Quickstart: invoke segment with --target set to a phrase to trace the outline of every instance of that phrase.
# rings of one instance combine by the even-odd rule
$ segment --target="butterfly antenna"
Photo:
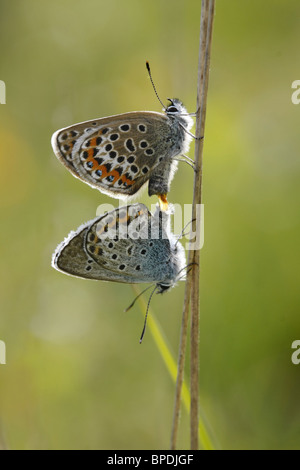
[[[153,286],[153,284],[151,285],[146,288],[139,294],[135,297],[133,301],[124,311],[124,312],[128,312],[134,305],[137,299],[146,292],[149,288]]]
[[[178,276],[176,278],[176,282],[178,282],[183,279],[185,280],[186,279],[186,275],[191,271],[193,265],[197,265],[197,263],[193,262],[187,265],[178,272]],[[186,273],[181,276],[179,276],[180,273],[185,270],[186,270]]]
[[[148,301],[147,308],[145,316],[144,324],[142,332],[139,343],[141,344],[142,341],[145,333],[147,320],[148,314],[149,309],[151,300],[153,295],[155,292],[157,288],[157,284],[151,293]]]
[[[146,61],[146,66],[149,76],[151,83],[153,87],[154,91],[156,95],[156,96],[163,107],[164,111],[165,109],[165,107],[160,98],[158,94],[155,86],[153,81],[150,69],[150,66],[148,61]]]
[[[198,265],[198,263],[194,262],[192,262],[188,264],[179,271],[178,273],[179,275],[182,271],[187,270],[187,273],[189,273],[192,268],[193,265]],[[181,280],[181,277],[180,278]]]

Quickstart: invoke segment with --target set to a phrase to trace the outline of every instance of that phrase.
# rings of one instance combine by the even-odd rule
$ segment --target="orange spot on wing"
[[[90,141],[90,146],[92,147],[96,147],[97,143],[97,137],[93,137]]]
[[[148,211],[143,209],[139,211],[138,212],[136,217],[139,217],[148,213]]]
[[[92,162],[93,164],[93,168],[92,166],[91,170],[95,170],[98,166],[98,162],[94,159],[94,152],[93,148],[90,148],[86,151],[88,152],[88,156],[86,160],[88,162]]]
[[[119,172],[115,170],[113,170],[106,175],[108,176],[112,176],[114,177],[114,181],[113,179],[112,184],[113,184],[118,180],[119,176]]]
[[[91,148],[89,148],[88,151],[88,159],[86,160],[92,161],[94,160],[93,155],[94,157],[94,150]]]
[[[130,186],[134,184],[135,182],[135,180],[131,180],[126,177],[126,175],[123,175],[121,178],[121,180],[124,184],[126,182],[128,187],[129,186]]]
[[[124,224],[122,223],[126,223],[129,219],[130,217],[128,213],[128,211],[125,216],[123,218],[119,218],[119,223]]]

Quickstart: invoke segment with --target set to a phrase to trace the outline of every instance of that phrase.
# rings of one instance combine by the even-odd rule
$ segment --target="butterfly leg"
[[[187,156],[188,155],[183,154],[182,157],[183,157],[187,160],[193,164],[194,164],[194,160]]]
[[[196,137],[198,136],[196,136],[185,128],[181,123],[179,123],[180,127],[182,127],[185,132],[189,135],[196,140],[200,140],[204,138],[204,136]]]
[[[174,159],[180,162],[182,162],[186,163],[193,168],[194,172],[195,170],[195,165],[194,160],[193,160],[185,155],[180,156],[182,157],[174,158]]]

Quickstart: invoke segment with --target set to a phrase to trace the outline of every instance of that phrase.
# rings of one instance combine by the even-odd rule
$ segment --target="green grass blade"
[[[165,336],[159,323],[155,317],[151,309],[149,308],[147,324],[147,329],[149,329],[153,339],[161,356],[172,379],[175,385],[177,376],[177,363],[167,343]],[[199,439],[201,446],[204,450],[214,450],[214,448],[209,433],[205,424],[200,416],[199,423]],[[181,396],[184,407],[187,413],[190,414],[190,393],[185,379],[183,382]],[[141,297],[137,299],[140,306],[141,311],[144,317],[147,305],[144,299]],[[137,288],[133,286],[133,288],[137,295],[139,292]]]

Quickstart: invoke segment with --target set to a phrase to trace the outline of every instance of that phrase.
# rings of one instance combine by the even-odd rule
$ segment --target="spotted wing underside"
[[[156,260],[159,259],[159,263],[163,265],[170,261],[169,239],[151,239],[151,214],[143,204],[134,204],[110,212],[80,227],[76,232],[72,232],[63,243],[58,246],[54,254],[52,264],[55,268],[65,273],[82,278],[129,283],[155,282],[159,281],[155,268],[157,264]]]
[[[133,112],[77,124],[58,131],[52,136],[52,146],[57,157],[68,169],[72,174],[92,186],[115,197],[129,196],[135,194],[148,180],[154,168],[158,166],[164,156],[159,154],[159,140],[168,135],[169,129],[166,115],[153,112]]]

